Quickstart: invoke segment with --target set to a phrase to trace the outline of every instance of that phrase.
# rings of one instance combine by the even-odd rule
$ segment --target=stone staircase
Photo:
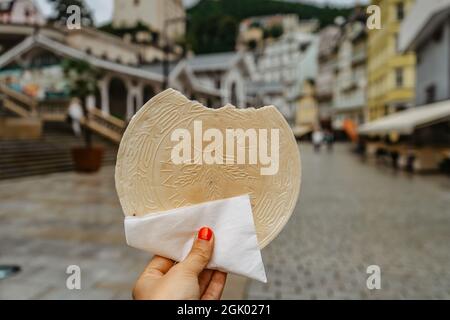
[[[38,140],[0,140],[0,180],[54,173],[58,172],[73,171],[74,167],[71,155],[71,148],[74,146],[79,146],[83,144],[82,139],[75,137],[71,131],[70,126],[65,123],[45,123],[42,138]],[[103,161],[103,165],[109,165],[114,164],[117,152],[117,145],[95,135],[93,139],[94,144],[103,146],[105,151]]]
[[[67,111],[67,105],[59,103],[55,104],[47,103],[41,104],[35,100],[0,83],[0,117],[7,117],[32,118],[39,119],[43,124],[43,136],[37,140],[0,140],[0,180],[75,170],[71,154],[72,146],[82,146],[84,142],[81,138],[75,137],[70,126],[65,122]],[[126,124],[121,120],[105,114],[97,109],[89,111],[89,121],[83,119],[82,124],[89,127],[93,133],[93,144],[102,145],[105,151],[102,165],[114,164],[119,143]]]

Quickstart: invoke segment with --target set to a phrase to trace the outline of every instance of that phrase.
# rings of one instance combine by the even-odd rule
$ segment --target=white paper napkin
[[[214,232],[215,242],[213,255],[207,268],[242,275],[266,283],[267,280],[260,250],[258,245],[249,196],[245,195],[239,197],[203,203],[139,217],[126,217],[124,223],[127,243],[132,247],[139,249],[177,261],[183,261],[190,251],[197,231],[204,226],[211,227]]]

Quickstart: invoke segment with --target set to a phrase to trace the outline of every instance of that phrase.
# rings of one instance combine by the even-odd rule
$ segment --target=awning
[[[382,135],[389,134],[393,132],[400,134],[407,135],[412,134],[416,128],[425,126],[450,119],[450,100],[439,102],[419,107],[412,108],[404,111],[399,112],[365,124],[359,127],[358,134],[369,135],[375,135],[377,134]]]

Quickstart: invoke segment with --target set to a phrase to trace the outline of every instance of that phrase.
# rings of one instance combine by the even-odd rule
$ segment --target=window
[[[432,103],[436,101],[436,87],[433,83],[433,85],[428,86],[425,91],[426,91],[426,103]]]
[[[395,77],[396,85],[398,88],[403,87],[404,81],[403,73],[403,69],[401,68],[396,68],[395,73]]]
[[[395,45],[395,50],[397,54],[399,51],[399,35],[397,34],[396,33],[394,37]]]
[[[442,26],[438,28],[437,29],[433,34],[432,37],[435,42],[439,43],[441,41],[443,32],[443,28]]]
[[[309,47],[309,43],[304,43],[299,45],[299,50],[301,53],[305,52],[308,48]]]
[[[238,106],[237,89],[236,83],[234,82],[233,81],[231,88],[231,104],[235,106]]]
[[[221,87],[221,78],[219,77],[217,77],[215,81],[215,88],[220,89]]]
[[[396,6],[396,11],[397,19],[398,21],[402,21],[404,18],[404,4],[402,3],[397,3]]]

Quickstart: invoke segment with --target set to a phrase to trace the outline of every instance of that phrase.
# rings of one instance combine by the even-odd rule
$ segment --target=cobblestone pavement
[[[123,229],[123,216],[114,186],[114,167],[106,167],[97,175],[81,175],[74,173],[63,173],[17,180],[0,181],[0,265],[20,265],[23,271],[12,277],[0,281],[0,299],[61,299],[65,300],[80,299],[92,300],[97,299],[130,299],[132,286],[150,258],[149,254],[131,248],[126,245]],[[243,299],[247,281],[240,277],[231,276],[224,294],[224,299]],[[69,265],[78,265],[81,269],[81,290],[68,290],[66,286],[67,275],[66,270]]]
[[[0,264],[19,264],[24,270],[16,276],[0,281],[0,299],[129,299],[133,282],[148,260],[148,255],[127,247],[124,239],[122,214],[114,190],[113,167],[107,167],[99,174],[92,176],[64,173],[40,177],[0,182]],[[81,269],[81,282],[82,290],[69,291],[66,287],[66,268],[70,265],[78,265]]]
[[[333,154],[313,154],[310,145],[302,145],[303,177],[301,196],[295,213],[279,237],[263,251],[269,281],[267,285],[249,281],[245,295],[245,280],[233,276],[228,283],[226,297],[259,299],[294,298],[308,299],[337,298],[450,298],[450,179],[442,176],[409,176],[370,164],[362,163],[348,151],[348,146],[339,145]],[[122,214],[115,193],[112,167],[106,167],[98,175],[90,176],[66,173],[34,178],[0,182],[0,264],[20,264],[23,272],[0,282],[0,299],[129,299],[133,282],[148,260],[148,255],[126,246],[123,233]],[[73,264],[82,268],[82,291],[70,291],[66,289],[66,267]],[[380,265],[382,274],[382,289],[377,291],[366,290],[366,267],[373,264]]]
[[[300,199],[295,212],[287,226],[276,240],[262,252],[268,275],[268,284],[250,283],[246,298],[255,299],[423,299],[450,299],[450,178],[443,176],[412,176],[370,163],[362,163],[359,158],[349,152],[349,146],[341,145],[331,154],[324,152],[315,155],[309,145],[301,145],[303,176]],[[381,290],[368,290],[366,284],[367,277],[366,270],[369,265],[378,265],[381,269]]]

